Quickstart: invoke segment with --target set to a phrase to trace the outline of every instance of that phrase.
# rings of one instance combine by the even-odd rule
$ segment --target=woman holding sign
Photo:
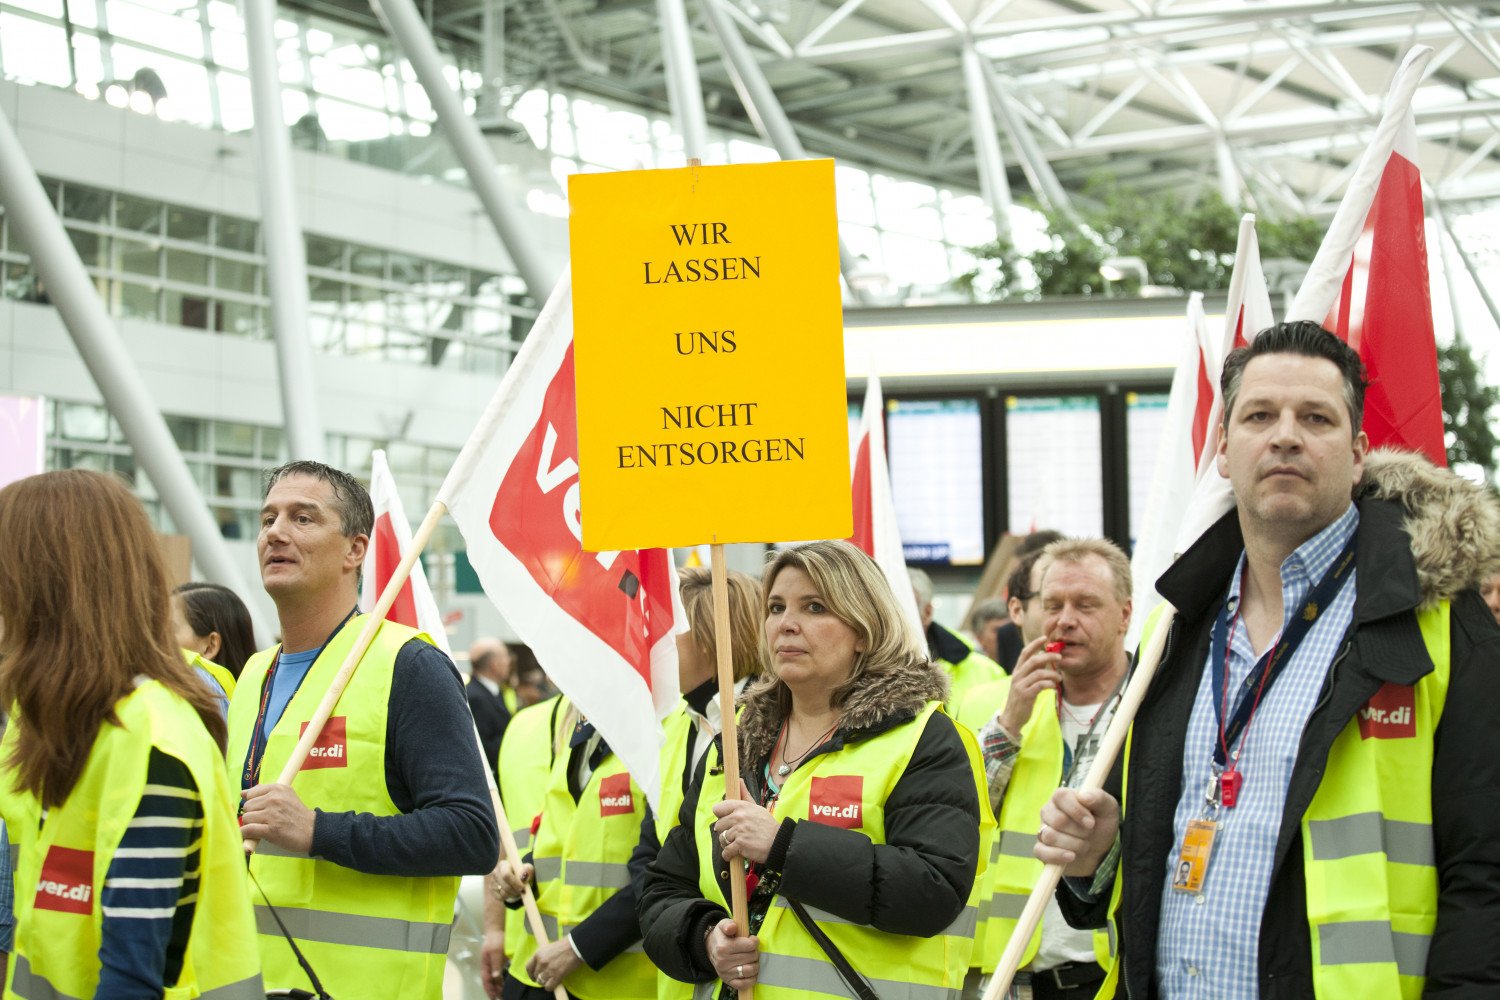
[[[0,806],[15,852],[15,937],[7,996],[125,997],[210,995],[228,1000],[263,999],[254,920],[234,804],[222,757],[226,726],[211,694],[183,659],[175,641],[166,569],[144,510],[118,478],[73,469],[33,476],[0,489],[0,700],[11,716],[0,750]]]
[[[738,736],[746,786],[736,798],[726,802],[717,747],[710,750],[703,778],[690,792],[656,862],[649,868],[640,904],[646,952],[664,972],[684,982],[722,981],[730,990],[756,986],[758,998],[794,997],[809,991],[857,996],[866,983],[877,992],[923,987],[958,990],[968,965],[975,913],[968,903],[992,830],[978,748],[940,709],[947,685],[896,602],[879,568],[859,550],[843,542],[817,542],[782,551],[766,570],[764,636],[770,675],[746,691]],[[728,915],[729,858],[749,861],[750,938],[741,937]]]

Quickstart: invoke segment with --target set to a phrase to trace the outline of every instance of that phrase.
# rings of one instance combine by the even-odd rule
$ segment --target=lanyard
[[[1321,613],[1338,593],[1353,562],[1356,539],[1352,536],[1321,580],[1311,589],[1298,614],[1284,628],[1281,635],[1263,657],[1252,667],[1240,689],[1237,703],[1229,719],[1225,721],[1229,644],[1231,624],[1227,606],[1220,610],[1213,629],[1210,666],[1213,689],[1213,703],[1218,725],[1218,738],[1212,754],[1216,768],[1236,770],[1239,753],[1235,751],[1231,765],[1229,747],[1239,745],[1264,694],[1281,674]]]
[[[270,699],[281,651],[279,645],[262,683],[260,702],[242,774],[242,787],[249,788],[259,782],[259,775],[266,744],[270,734],[263,732],[268,711]],[[359,613],[357,605],[338,625],[319,648],[319,656],[351,619]],[[311,664],[302,679],[311,671]],[[289,709],[291,697],[286,703]]]
[[[1126,669],[1112,692],[1095,713],[1080,745],[1086,745],[1093,735],[1102,718],[1112,710],[1117,703],[1130,670]],[[1063,770],[1064,776],[1060,787],[1070,787],[1076,765],[1073,749],[1064,737],[1062,742],[1064,755]],[[1060,689],[1056,693],[1057,711],[1061,730],[1061,718],[1063,710],[1063,693]]]

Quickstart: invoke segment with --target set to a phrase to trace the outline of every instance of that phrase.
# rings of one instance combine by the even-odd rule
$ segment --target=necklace
[[[838,727],[838,721],[818,738],[813,741],[803,753],[794,758],[789,758],[785,756],[786,751],[785,742],[789,734],[789,719],[783,721],[781,732],[776,745],[783,750],[783,763],[776,768],[778,776],[784,777],[803,762],[812,751],[823,743]]]

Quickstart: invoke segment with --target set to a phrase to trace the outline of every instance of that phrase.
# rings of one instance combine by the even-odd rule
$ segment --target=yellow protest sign
[[[849,536],[852,530],[847,421],[833,162],[822,160],[598,174],[574,174],[569,183],[580,482],[584,547],[592,551]]]

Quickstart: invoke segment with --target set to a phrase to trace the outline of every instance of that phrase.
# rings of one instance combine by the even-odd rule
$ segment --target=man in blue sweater
[[[369,495],[352,476],[316,462],[293,462],[269,473],[258,544],[263,583],[276,604],[284,642],[248,661],[230,706],[228,763],[243,787],[242,832],[265,843],[251,861],[263,897],[256,905],[267,989],[308,988],[312,984],[290,951],[275,917],[279,915],[326,988],[334,996],[438,997],[458,875],[489,873],[498,858],[498,831],[462,682],[449,657],[412,630],[387,621],[366,653],[311,753],[290,785],[275,783],[295,744],[366,620],[357,609],[358,577],[374,519]]]

